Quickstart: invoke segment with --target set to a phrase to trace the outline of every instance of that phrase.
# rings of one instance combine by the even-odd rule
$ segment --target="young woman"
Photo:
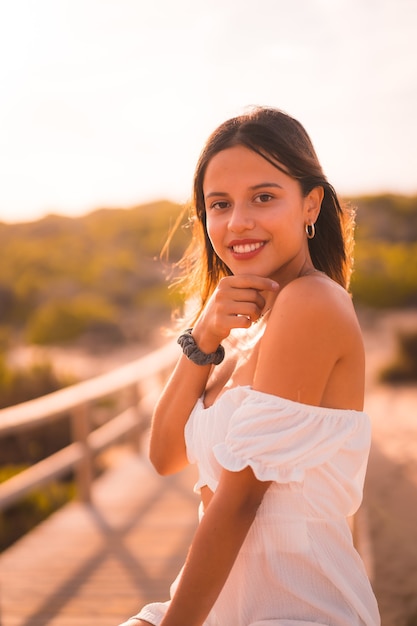
[[[351,270],[352,216],[342,209],[333,188],[327,182],[307,133],[297,121],[277,109],[260,108],[226,122],[213,133],[201,155],[194,179],[194,237],[184,265],[188,297],[198,304],[190,330],[185,331],[178,340],[184,351],[154,411],[149,455],[159,474],[178,472],[189,463],[197,463],[203,512],[184,567],[173,587],[170,602],[149,604],[124,624],[131,626],[318,626],[374,626],[380,624],[376,602],[360,558],[353,545],[347,519],[360,505],[370,442],[370,422],[363,410],[364,378],[364,350],[358,323],[347,288]]]

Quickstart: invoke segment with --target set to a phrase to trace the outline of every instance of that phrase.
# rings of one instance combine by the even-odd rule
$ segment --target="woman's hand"
[[[210,353],[216,350],[221,341],[227,337],[233,328],[249,328],[251,324],[259,319],[265,307],[265,298],[262,292],[276,292],[280,288],[276,282],[268,278],[252,275],[236,275],[225,277],[221,280],[206,305],[193,329],[193,335],[199,348],[206,353]]]
[[[155,408],[152,421],[150,444],[150,458],[157,471],[162,474],[168,474],[181,470],[188,462],[184,437],[184,427],[197,400],[204,392],[212,367],[211,365],[199,366],[182,354]],[[265,292],[277,292],[279,288],[278,284],[269,278],[250,275],[224,277],[219,284],[193,328],[193,336],[200,350],[207,353],[215,352],[219,345],[229,334],[233,328],[247,328],[260,317],[265,306]]]

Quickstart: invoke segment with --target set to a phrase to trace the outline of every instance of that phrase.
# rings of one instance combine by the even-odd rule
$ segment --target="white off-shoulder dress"
[[[360,506],[370,443],[370,420],[364,412],[310,406],[254,390],[247,386],[227,389],[209,409],[199,399],[184,429],[189,462],[198,464],[199,477],[196,489],[206,485],[215,492],[223,468],[234,472],[250,466],[260,481],[273,481],[266,493],[225,585],[206,621],[204,626],[378,626],[380,622],[377,604],[362,561],[354,547],[347,519]],[[158,602],[146,606],[125,624],[133,624],[140,618],[158,626],[170,602]],[[176,583],[170,593],[175,593]]]

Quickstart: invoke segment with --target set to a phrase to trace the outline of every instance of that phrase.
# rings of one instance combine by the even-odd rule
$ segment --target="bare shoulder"
[[[324,274],[318,273],[317,275],[299,278],[286,285],[279,294],[273,308],[273,317],[285,318],[303,323],[314,322],[316,330],[323,326],[328,329],[330,325],[334,324],[346,326],[352,325],[352,329],[359,330],[357,319],[350,294],[342,287]]]
[[[364,363],[362,336],[350,295],[340,286],[323,274],[298,278],[285,286],[278,295],[270,315],[260,346],[254,385],[261,390],[309,404],[351,408],[351,397],[357,397],[354,406],[360,406]]]

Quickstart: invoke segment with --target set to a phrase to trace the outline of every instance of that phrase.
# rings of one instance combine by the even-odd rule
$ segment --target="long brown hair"
[[[307,241],[314,266],[344,287],[348,289],[352,268],[354,213],[341,206],[335,191],[326,179],[309,136],[301,124],[296,120],[278,109],[258,107],[248,113],[231,119],[219,126],[209,138],[200,156],[195,170],[191,211],[192,240],[181,261],[182,277],[179,281],[187,297],[197,299],[197,315],[199,314],[221,278],[232,273],[215,252],[207,233],[203,184],[208,163],[218,153],[233,146],[242,145],[259,154],[273,165],[298,181],[304,197],[315,187],[321,186],[325,192],[320,213],[315,226],[315,237]]]

